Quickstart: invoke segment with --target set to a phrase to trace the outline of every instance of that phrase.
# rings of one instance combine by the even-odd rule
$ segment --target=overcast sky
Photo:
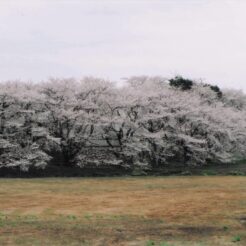
[[[41,80],[50,77],[80,77],[88,75],[98,76],[115,80],[133,75],[154,75],[173,76],[178,74],[191,78],[201,78],[210,83],[226,87],[232,87],[246,90],[246,0],[181,0],[143,1],[139,0],[91,1],[64,1],[60,0],[38,1],[33,0],[25,1],[0,0],[0,80],[19,79]]]

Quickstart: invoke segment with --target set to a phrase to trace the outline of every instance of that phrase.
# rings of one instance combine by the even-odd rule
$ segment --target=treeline
[[[107,166],[111,167],[148,169],[165,166],[172,166],[178,164],[200,166],[212,163],[232,163],[246,158],[246,95],[239,91],[223,91],[217,86],[178,77],[169,80],[161,77],[144,77],[132,77],[126,80],[122,86],[116,86],[116,83],[95,78],[88,77],[81,80],[69,79],[51,79],[43,83],[5,82],[0,84],[0,169],[12,168],[27,171],[31,168],[42,169],[50,166],[82,168]]]

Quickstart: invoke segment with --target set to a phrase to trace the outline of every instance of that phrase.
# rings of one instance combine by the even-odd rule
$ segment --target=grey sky
[[[41,80],[50,77],[79,77],[90,75],[118,80],[122,77],[127,77],[133,75],[155,75],[172,76],[178,74],[192,78],[201,78],[208,82],[226,87],[232,87],[246,90],[246,0],[181,0],[143,1],[139,0],[131,1],[84,1],[40,0],[20,1],[0,0],[0,80],[15,79],[22,79]]]

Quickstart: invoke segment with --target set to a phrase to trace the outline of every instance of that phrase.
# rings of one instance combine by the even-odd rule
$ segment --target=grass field
[[[75,178],[29,179],[0,179],[0,245],[107,245],[160,245],[165,246],[188,245],[210,246],[246,245],[246,178],[229,176],[223,177],[166,177],[122,178]]]

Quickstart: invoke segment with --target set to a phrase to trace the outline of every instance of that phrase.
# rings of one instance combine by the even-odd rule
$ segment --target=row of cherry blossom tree
[[[176,77],[170,80],[160,77],[151,77],[144,76],[128,78],[121,87],[112,82],[90,77],[81,80],[69,79],[51,79],[43,83],[5,82],[0,84],[0,167],[19,168],[27,172],[31,168],[44,168],[48,165],[73,166],[83,167],[89,165],[118,165],[128,167],[151,168],[178,164],[189,165],[203,165],[211,163],[231,163],[246,158],[246,95],[239,91],[222,91],[216,86],[210,85],[197,81],[186,80],[181,77]]]

